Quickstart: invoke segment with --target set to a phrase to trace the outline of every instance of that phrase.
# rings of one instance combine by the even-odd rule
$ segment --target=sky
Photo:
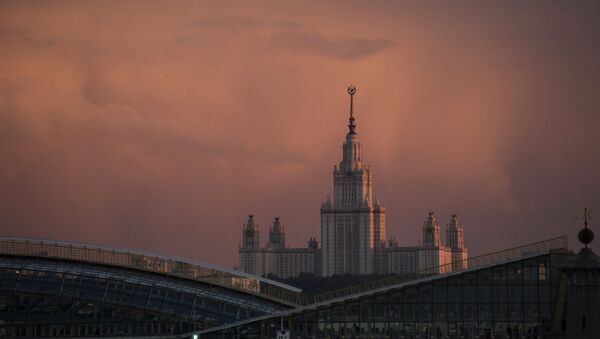
[[[236,265],[242,227],[250,213],[260,225],[263,245],[274,216],[281,217],[291,247],[305,246],[310,236],[320,237],[320,204],[332,190],[332,167],[341,160],[348,115],[347,85],[356,85],[355,116],[364,159],[372,168],[374,192],[387,208],[387,235],[396,235],[401,245],[418,245],[427,211],[434,211],[443,230],[454,212],[460,217],[471,256],[565,235],[575,251],[583,206],[591,209],[590,227],[600,236],[600,47],[600,3],[591,1],[541,1],[373,2],[347,1],[242,1],[238,2],[190,1],[1,1],[0,11],[0,235],[43,238],[112,245],[184,257],[231,267]],[[591,245],[600,254],[599,239]]]

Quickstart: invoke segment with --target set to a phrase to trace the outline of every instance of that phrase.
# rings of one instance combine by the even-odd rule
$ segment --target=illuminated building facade
[[[259,225],[255,223],[254,216],[250,215],[246,224],[244,225],[242,233],[242,242],[239,249],[239,268],[242,272],[262,276],[276,276],[280,278],[296,277],[302,273],[307,273],[316,275],[320,275],[320,262],[321,258],[320,251],[317,240],[313,238],[309,239],[307,248],[291,248],[287,247],[285,239],[285,230],[278,217],[276,217],[270,229],[269,233],[268,242],[264,248],[260,247],[259,231],[258,229]]]

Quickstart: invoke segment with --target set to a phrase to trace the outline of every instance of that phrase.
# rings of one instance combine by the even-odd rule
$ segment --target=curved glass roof
[[[0,255],[26,256],[58,259],[108,265],[175,276],[221,286],[256,295],[291,306],[296,306],[300,296],[301,289],[271,280],[212,264],[171,256],[166,256],[142,251],[99,245],[31,238],[7,237],[0,237]]]

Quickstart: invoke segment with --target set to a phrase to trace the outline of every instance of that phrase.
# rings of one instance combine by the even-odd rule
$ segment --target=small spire
[[[594,238],[594,234],[592,230],[588,228],[588,218],[591,219],[590,214],[587,208],[584,208],[584,229],[583,229],[578,233],[578,237],[580,241],[584,244],[586,249],[588,246],[588,244],[592,242]]]
[[[350,96],[350,110],[349,123],[348,128],[349,126],[349,132],[348,134],[354,135],[356,134],[355,130],[356,126],[354,123],[355,120],[353,114],[353,96],[354,96],[356,92],[356,88],[352,85],[350,85],[347,90],[347,91]]]

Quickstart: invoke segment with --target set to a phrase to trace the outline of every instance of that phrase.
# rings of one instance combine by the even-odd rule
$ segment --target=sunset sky
[[[418,245],[427,211],[435,211],[443,230],[454,212],[464,224],[466,242],[472,256],[566,234],[573,249],[581,247],[575,237],[582,224],[574,219],[586,206],[592,210],[591,228],[600,236],[600,2],[562,1],[374,2],[348,1],[242,1],[238,2],[166,1],[1,1],[0,10],[0,235],[34,237],[106,244],[186,257],[232,267],[236,264],[242,226],[250,213],[255,215],[264,242],[274,216],[280,216],[291,246],[305,246],[309,236],[320,236],[320,204],[331,191],[333,165],[340,162],[348,115],[347,85],[356,85],[355,114],[366,162],[372,166],[375,193],[388,209],[387,232],[404,245]],[[591,245],[599,253],[599,239]]]

